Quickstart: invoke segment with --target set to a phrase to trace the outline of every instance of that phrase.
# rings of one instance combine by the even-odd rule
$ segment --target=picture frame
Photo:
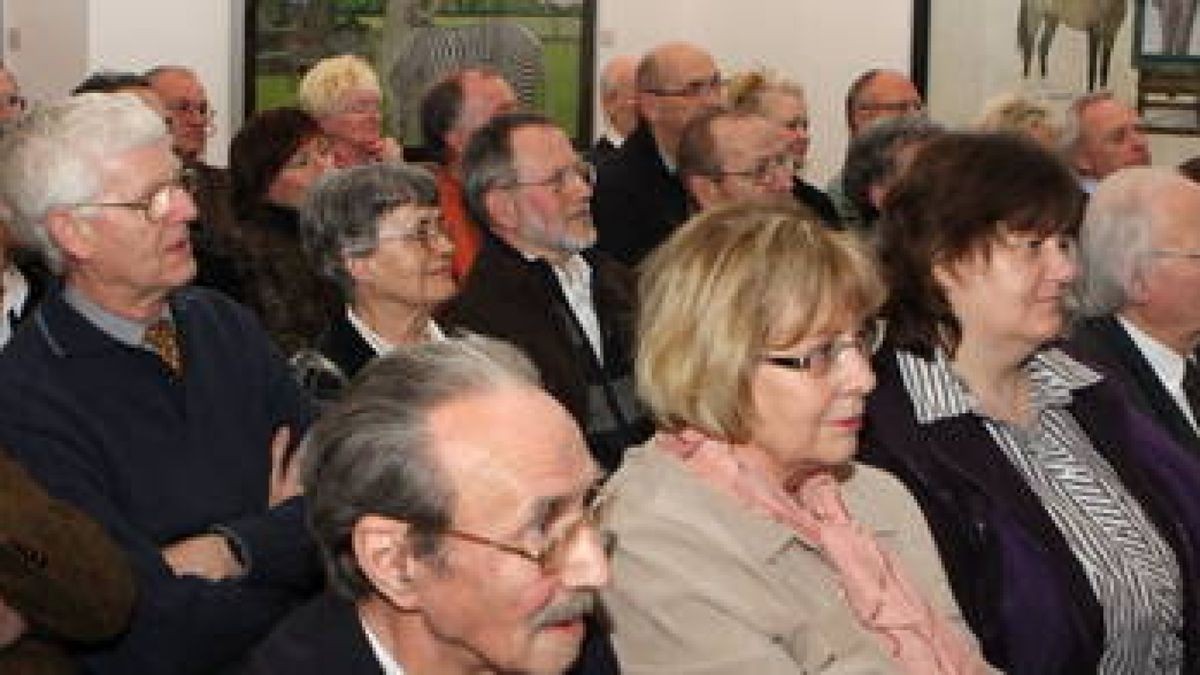
[[[320,58],[351,52],[364,57],[376,68],[384,94],[386,132],[404,144],[408,159],[428,159],[416,116],[424,90],[448,71],[458,67],[481,66],[496,68],[512,83],[526,108],[543,111],[562,126],[578,148],[586,147],[591,140],[596,0],[245,0],[244,96],[246,113],[295,103],[296,86],[304,72]]]
[[[1196,21],[1200,16],[1197,10],[1200,0],[1135,0],[1135,29],[1133,42],[1135,63],[1140,67],[1168,64],[1190,65],[1200,69],[1200,30],[1196,30]]]

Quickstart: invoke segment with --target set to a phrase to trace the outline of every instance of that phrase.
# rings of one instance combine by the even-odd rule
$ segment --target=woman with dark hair
[[[885,201],[879,232],[883,272],[890,293],[881,313],[888,323],[888,339],[874,361],[879,384],[867,407],[863,460],[895,472],[916,496],[930,524],[957,599],[991,663],[1011,673],[1197,673],[1197,558],[1200,541],[1200,465],[1127,405],[1113,385],[1054,346],[1064,328],[1064,304],[1076,273],[1074,242],[1082,204],[1074,178],[1060,161],[1032,140],[1012,134],[954,133],[927,143]]]
[[[342,306],[336,288],[317,274],[314,265],[304,252],[300,235],[299,210],[313,184],[333,167],[328,142],[316,120],[303,111],[292,107],[261,111],[249,119],[231,142],[229,169],[232,183],[232,200],[240,222],[235,249],[238,253],[246,304],[257,312],[277,344],[288,355],[311,345]]]

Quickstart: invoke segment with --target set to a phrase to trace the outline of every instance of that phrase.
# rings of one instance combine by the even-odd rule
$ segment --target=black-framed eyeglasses
[[[168,112],[174,115],[194,115],[202,117],[207,120],[211,120],[215,115],[215,109],[211,107],[208,102],[204,101],[195,102],[184,100],[180,100],[168,104],[165,106]]]
[[[27,99],[22,95],[13,93],[6,95],[0,96],[0,102],[5,108],[14,109],[24,112],[27,106]]]
[[[123,208],[141,211],[146,220],[153,224],[160,224],[165,223],[170,213],[176,197],[187,193],[180,181],[177,179],[158,186],[145,200],[121,202],[89,202],[72,204],[72,208]]]
[[[698,97],[721,92],[727,83],[718,72],[707,79],[695,80],[687,83],[677,88],[647,88],[641,91],[657,96],[666,97]]]
[[[865,359],[877,351],[883,340],[884,330],[882,320],[872,319],[865,322],[847,337],[839,337],[820,344],[799,355],[764,355],[760,359],[767,364],[800,372],[805,372],[815,377],[826,377],[842,354],[850,350],[854,350]]]
[[[1147,252],[1148,255],[1152,257],[1173,258],[1193,260],[1200,260],[1200,251],[1169,249],[1154,249]]]
[[[537,565],[544,574],[558,573],[564,569],[570,554],[581,541],[584,536],[596,536],[600,547],[606,557],[611,555],[615,542],[615,535],[602,529],[598,524],[598,503],[593,499],[584,509],[579,518],[562,527],[555,533],[547,537],[540,546],[523,546],[505,542],[486,536],[453,528],[444,529],[441,534],[523,558]]]
[[[561,167],[550,174],[547,178],[539,180],[513,180],[505,186],[511,188],[544,186],[549,187],[557,193],[561,193],[567,188],[569,180],[573,177],[578,179],[590,187],[595,185],[596,179],[596,169],[590,162],[579,160],[571,164]]]
[[[795,172],[797,164],[794,156],[789,153],[781,153],[763,158],[757,162],[752,168],[743,170],[719,170],[710,175],[717,177],[727,177],[731,176],[744,177],[761,186],[769,183],[772,176],[777,173],[792,176]]]
[[[925,110],[924,102],[917,100],[910,101],[875,102],[867,101],[859,103],[857,107],[861,110],[876,112],[884,112],[896,114],[911,114],[920,113]]]

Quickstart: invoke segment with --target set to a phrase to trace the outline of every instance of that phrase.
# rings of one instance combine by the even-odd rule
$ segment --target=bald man
[[[688,43],[672,42],[653,48],[640,60],[635,76],[638,125],[611,160],[600,164],[591,207],[599,235],[597,246],[628,265],[634,266],[671,233],[688,216],[688,197],[676,170],[679,141],[684,128],[696,115],[721,101],[722,79],[714,59],[707,51]]]

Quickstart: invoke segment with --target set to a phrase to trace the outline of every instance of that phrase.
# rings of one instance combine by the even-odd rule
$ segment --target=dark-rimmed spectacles
[[[160,185],[147,198],[137,201],[115,202],[97,202],[77,203],[70,205],[75,208],[122,208],[140,211],[147,221],[153,224],[161,224],[165,223],[170,213],[176,197],[188,194],[180,181],[176,180]]]
[[[721,92],[727,82],[718,73],[706,79],[692,81],[678,88],[646,88],[642,92],[662,97],[698,97]]]
[[[797,164],[795,157],[789,153],[781,153],[760,159],[752,168],[743,170],[723,170],[712,173],[713,177],[726,177],[733,176],[746,178],[760,186],[768,184],[772,176],[777,172],[790,176],[794,175]]]
[[[577,178],[590,187],[595,185],[596,179],[596,168],[589,162],[580,160],[571,164],[561,167],[550,174],[547,178],[539,180],[514,180],[505,187],[529,187],[544,186],[549,187],[557,193],[561,193],[567,188],[569,181],[572,177]]]
[[[853,350],[863,357],[868,358],[878,349],[882,342],[884,333],[882,322],[876,318],[866,322],[848,336],[839,337],[820,344],[799,355],[764,355],[760,359],[767,364],[791,370],[807,373],[815,377],[825,377],[831,372],[834,365],[845,352]]]

